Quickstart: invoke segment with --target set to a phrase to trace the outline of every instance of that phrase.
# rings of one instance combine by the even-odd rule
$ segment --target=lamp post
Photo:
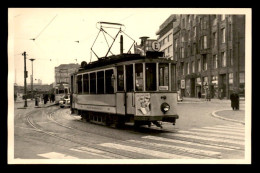
[[[32,71],[31,84],[31,100],[32,100],[34,96],[33,93],[33,61],[36,59],[30,58],[32,59],[28,59],[31,60],[32,64]]]

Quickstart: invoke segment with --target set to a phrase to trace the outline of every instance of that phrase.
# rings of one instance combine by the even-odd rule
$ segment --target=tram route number
[[[160,50],[160,46],[159,42],[155,41],[153,42],[152,43],[152,49],[155,51],[159,51]]]

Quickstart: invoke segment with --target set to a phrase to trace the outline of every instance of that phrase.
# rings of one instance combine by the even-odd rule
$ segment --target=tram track
[[[26,120],[29,125],[38,132],[54,137],[54,138],[58,139],[72,143],[79,145],[79,147],[86,147],[91,148],[105,152],[113,155],[117,157],[119,156],[119,158],[123,157],[124,158],[133,159],[135,158],[128,155],[122,155],[115,152],[112,152],[107,149],[100,147],[93,146],[93,144],[82,143],[77,141],[72,140],[68,138],[57,135],[60,133],[56,133],[44,130],[41,128],[37,127],[38,124],[33,122],[31,116],[36,112],[31,112],[26,115]],[[65,128],[70,128],[67,126],[63,125],[60,123],[53,121],[51,121]],[[78,135],[80,134],[72,133],[74,134],[69,134],[72,135]],[[77,129],[71,127],[70,129],[72,129],[77,130]],[[51,143],[53,144],[57,145],[55,144],[57,143]],[[47,116],[51,114],[49,112],[49,114]],[[58,108],[56,111],[59,110]],[[82,132],[86,133],[85,131]],[[60,145],[60,144],[56,144],[58,145]],[[54,113],[53,111],[52,113]],[[50,118],[49,120],[51,120]],[[66,145],[65,147],[67,147]]]
[[[61,123],[53,119],[52,115],[53,113],[49,114],[48,113],[48,118],[55,123],[61,126],[66,128],[75,130],[83,132],[86,134],[86,133],[91,134],[99,135],[99,136],[111,138],[111,136],[106,135],[102,135],[98,133],[88,132],[87,131],[72,127]],[[191,156],[195,157],[194,156],[198,158],[198,157],[201,158],[207,159],[214,158],[220,158],[219,156],[215,157],[211,157],[201,154],[196,154],[192,153],[194,154],[187,153],[177,150],[176,149],[175,153],[180,155],[187,156]],[[128,144],[130,143],[128,142],[132,140],[129,140],[116,139],[117,140],[124,144]],[[154,150],[160,151],[161,149],[162,148],[153,146]],[[131,131],[132,134],[140,134],[140,132],[137,132]],[[64,118],[64,116],[61,116],[66,120],[68,120]],[[114,138],[112,139],[115,139],[115,135],[114,137],[113,135]],[[168,130],[167,132],[169,132]],[[77,133],[76,135],[78,135]]]

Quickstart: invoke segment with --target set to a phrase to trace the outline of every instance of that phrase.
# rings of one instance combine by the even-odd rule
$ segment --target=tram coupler
[[[156,126],[161,128],[162,129],[163,128],[161,124],[157,121],[153,121],[152,123],[156,125]]]

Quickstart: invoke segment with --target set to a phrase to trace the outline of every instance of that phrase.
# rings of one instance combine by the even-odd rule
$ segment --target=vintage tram
[[[91,121],[100,122],[106,124],[116,124],[118,127],[126,122],[134,122],[135,126],[144,125],[149,125],[152,123],[160,127],[161,122],[170,122],[174,124],[177,118],[178,120],[177,107],[176,76],[176,65],[175,61],[163,58],[162,58],[162,52],[147,52],[145,57],[138,54],[122,54],[101,59],[90,64],[83,63],[80,70],[71,76],[71,88],[72,92],[71,97],[71,111],[76,115],[81,115],[82,118]]]
[[[131,54],[129,49],[128,53],[123,53],[123,35],[120,36],[120,54],[116,55],[106,56],[111,52],[111,48],[117,37],[120,33],[124,33],[121,28],[123,25],[118,23],[98,22],[100,25],[100,31],[105,36],[107,32],[104,25],[112,25],[119,28],[118,32],[104,57],[99,58],[95,52],[91,49],[98,58],[98,60],[90,63],[82,62],[79,71],[71,75],[71,93],[70,97],[71,111],[73,115],[80,115],[84,120],[96,122],[109,125],[114,124],[119,127],[127,122],[134,122],[135,126],[154,124],[162,128],[161,122],[170,122],[174,124],[178,118],[177,109],[176,73],[176,62],[167,58],[163,57],[163,52],[153,51],[148,51],[144,54]],[[130,38],[126,33],[125,35]],[[135,41],[134,42],[131,47],[134,45]]]
[[[63,101],[64,97],[68,97],[69,99],[70,93],[70,87],[69,83],[59,83],[54,87],[55,89],[55,103],[58,104],[62,99]]]

